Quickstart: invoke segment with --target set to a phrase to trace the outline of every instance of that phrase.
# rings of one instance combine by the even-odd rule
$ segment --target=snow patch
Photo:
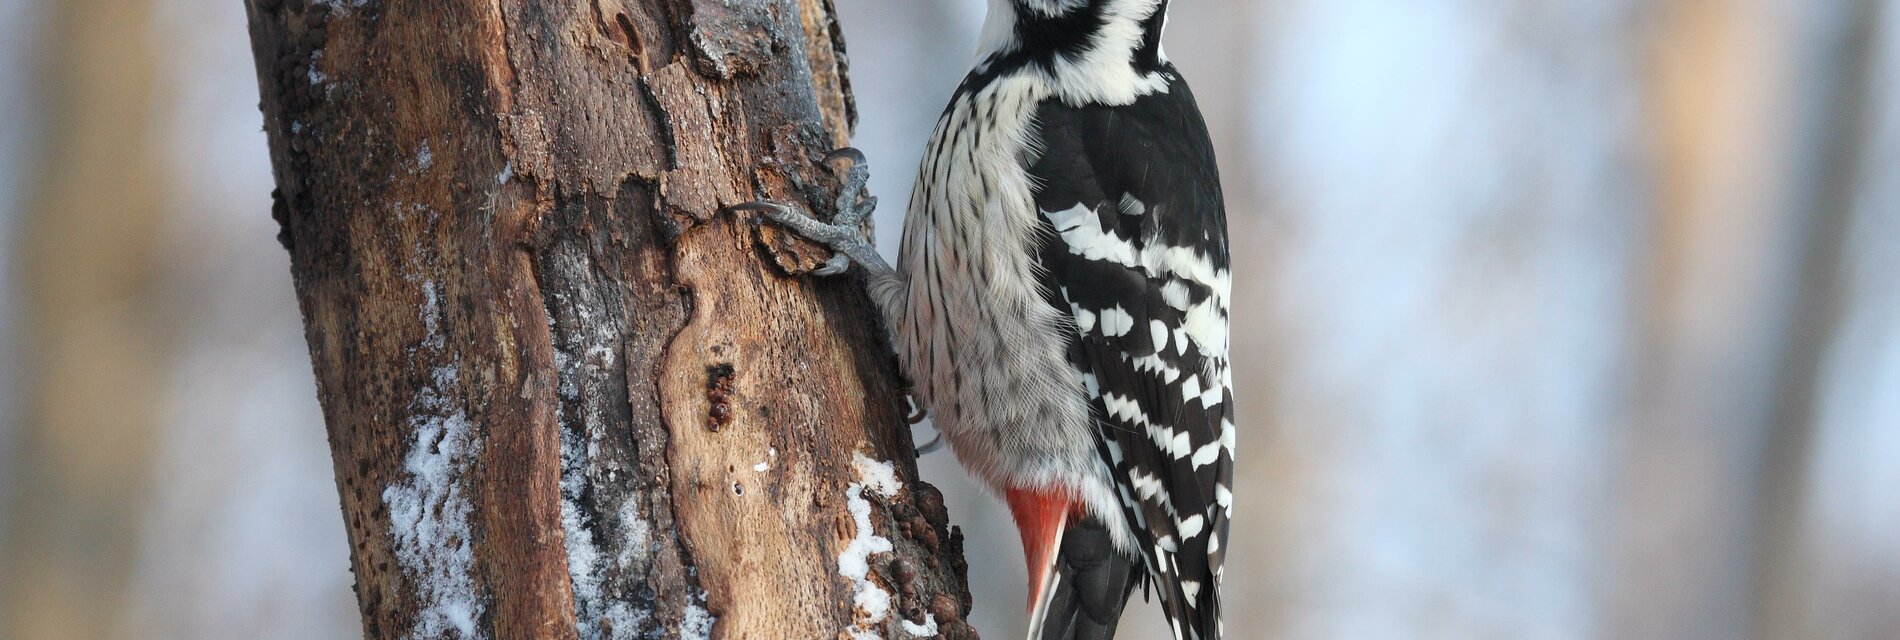
[[[421,144],[420,148],[417,154],[416,163],[419,170],[426,170],[432,167],[433,163],[433,155],[432,150],[428,141],[424,140]]]
[[[643,573],[652,554],[652,526],[642,518],[638,496],[628,496],[618,504],[601,503],[588,469],[599,456],[599,433],[605,420],[593,403],[580,403],[582,383],[615,373],[616,351],[601,345],[608,337],[580,335],[583,345],[557,344],[553,354],[558,379],[557,392],[562,400],[557,407],[557,420],[561,425],[561,510],[574,603],[581,640],[629,640],[652,630],[654,611],[624,599],[625,585],[608,578],[613,575],[628,576]],[[556,329],[553,313],[547,319],[551,332]],[[614,470],[607,468],[607,482],[612,482]],[[577,407],[581,412],[577,420],[570,413]],[[587,325],[590,319],[583,314],[580,320]],[[587,502],[591,494],[597,502]]]
[[[457,481],[474,462],[481,448],[471,423],[460,407],[443,393],[458,380],[459,370],[455,364],[433,369],[430,383],[421,390],[410,408],[416,413],[407,424],[416,437],[403,461],[407,477],[385,489],[382,497],[390,512],[392,548],[405,574],[416,582],[421,604],[409,636],[415,638],[480,638],[476,625],[484,606],[471,577],[473,562],[469,516],[473,507]]]
[[[637,498],[630,497],[617,509],[622,528],[619,532],[621,536],[617,561],[622,568],[636,567],[648,560],[652,546],[651,525],[641,517]]]
[[[587,640],[616,640],[631,639],[648,626],[652,611],[613,597],[603,579],[592,570],[599,562],[600,554],[591,529],[585,526],[584,520],[573,500],[562,500],[563,525],[566,533],[568,564],[579,622],[580,637]],[[635,555],[624,546],[616,559],[624,563]],[[630,528],[638,529],[645,538],[645,523],[636,519],[628,523]]]
[[[314,52],[310,61],[307,72],[307,79],[310,85],[323,85],[327,80],[327,76],[321,72],[316,63],[321,59],[322,50],[319,50]]]
[[[594,568],[601,565],[601,553],[594,536],[595,527],[590,527],[575,501],[564,496],[562,503],[562,519],[566,536],[568,565],[579,622],[580,637],[586,640],[621,640],[634,638],[649,626],[653,612],[615,597],[613,590]],[[619,529],[606,531],[619,550],[612,560],[622,570],[638,567],[645,562],[650,542],[650,526],[639,517],[636,501],[630,499],[617,510],[621,525]]]
[[[710,640],[713,628],[717,618],[701,605],[698,601],[703,599],[703,593],[693,602],[689,603],[684,613],[679,634],[680,640]]]
[[[650,537],[650,527],[640,518],[636,502],[630,499],[617,510],[621,526],[617,529],[606,527],[602,522],[590,522],[579,505],[588,484],[581,466],[586,445],[575,434],[563,433],[562,448],[564,463],[561,509],[568,565],[581,638],[585,640],[620,640],[633,638],[650,624],[652,612],[616,597],[613,588],[596,568],[603,565],[601,551],[595,537],[596,529],[609,537],[619,551],[611,559],[617,569],[626,570],[644,561]]]
[[[922,637],[927,638],[937,636],[940,631],[933,614],[925,613],[925,623],[920,624],[899,618],[900,626],[907,633],[915,637]]]
[[[902,488],[902,483],[898,480],[894,465],[889,462],[875,460],[860,453],[854,453],[853,465],[861,481],[885,498],[895,496]]]
[[[645,626],[651,615],[650,611],[636,608],[624,601],[609,599],[602,578],[593,571],[599,560],[599,551],[594,540],[592,530],[587,527],[573,500],[562,500],[562,519],[566,535],[568,564],[579,622],[580,637],[588,640],[605,639],[617,640],[633,638]]]
[[[568,375],[570,359],[564,350],[556,348],[553,353],[554,363],[559,376],[559,383],[557,387],[557,393],[564,401],[578,401],[579,393],[579,385],[574,375]]]
[[[861,613],[847,631],[853,640],[877,640],[883,636],[875,629],[888,618],[892,600],[891,595],[870,579],[870,564],[872,556],[893,551],[890,539],[876,535],[871,521],[872,505],[863,495],[866,489],[887,498],[895,495],[902,487],[891,463],[872,459],[859,452],[854,454],[853,465],[861,482],[849,484],[846,491],[847,510],[852,516],[855,527],[854,537],[838,558],[839,573],[852,582],[854,609]]]
[[[425,337],[422,346],[431,349],[439,349],[445,345],[445,336],[441,333],[439,328],[441,316],[439,295],[437,285],[432,281],[425,281],[422,285],[424,299],[423,304],[418,311],[418,318],[425,326]]]

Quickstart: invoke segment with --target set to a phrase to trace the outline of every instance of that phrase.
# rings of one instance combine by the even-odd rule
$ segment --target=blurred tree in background
[[[105,638],[113,629],[113,619],[99,613],[125,608],[140,547],[140,524],[150,513],[150,479],[160,419],[152,410],[159,400],[171,332],[144,312],[158,297],[163,264],[154,238],[164,219],[165,174],[150,113],[158,100],[151,3],[107,0],[68,3],[46,8],[42,60],[61,61],[60,72],[39,74],[38,108],[46,125],[34,160],[10,163],[32,178],[19,181],[18,210],[35,213],[7,226],[17,237],[18,293],[5,302],[19,305],[21,345],[11,350],[24,366],[17,406],[18,430],[9,436],[17,450],[9,452],[7,539],[14,551],[1,558],[11,631],[20,638]]]
[[[1245,429],[1228,594],[1236,638],[1360,639],[1465,638],[1890,638],[1900,618],[1900,292],[1900,13],[1893,0],[1177,0],[1167,50],[1195,85],[1220,145],[1237,258],[1236,384]],[[220,0],[1,1],[0,68],[0,167],[2,377],[0,479],[6,490],[0,636],[46,638],[64,610],[87,612],[77,637],[338,638],[357,634],[341,525],[284,257],[268,217],[269,177],[240,5]],[[857,142],[878,166],[874,190],[900,204],[930,126],[969,60],[984,4],[976,0],[839,0],[862,117]],[[1012,637],[1020,624],[1021,578],[1007,518],[938,455],[925,468],[968,533],[977,626],[990,637]],[[1162,637],[1152,620],[1126,625],[1124,637]],[[892,241],[900,208],[887,204],[878,231]]]

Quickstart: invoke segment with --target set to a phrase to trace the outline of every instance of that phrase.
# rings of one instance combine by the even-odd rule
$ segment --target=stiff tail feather
[[[1085,515],[1061,495],[1013,490],[1006,496],[1021,532],[1030,574],[1028,640],[1113,640],[1124,605],[1139,580],[1139,565],[1116,550],[1110,533],[1102,521]]]

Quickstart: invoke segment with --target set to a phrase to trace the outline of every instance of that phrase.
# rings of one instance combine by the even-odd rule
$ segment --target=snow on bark
[[[477,623],[483,612],[483,601],[472,580],[473,556],[469,523],[471,504],[457,479],[464,478],[481,450],[467,415],[441,391],[454,388],[459,374],[458,365],[447,365],[432,371],[432,384],[423,387],[411,408],[414,413],[407,426],[416,435],[403,464],[409,477],[385,489],[382,497],[390,512],[392,548],[406,575],[416,583],[421,602],[409,638],[479,638]],[[428,288],[430,304],[423,309],[426,319],[434,302],[433,288]]]
[[[697,591],[694,595],[694,601],[687,606],[682,621],[679,635],[682,640],[710,640],[717,617],[703,606],[706,594],[702,591]]]
[[[902,486],[891,463],[872,459],[860,453],[854,453],[853,464],[860,482],[849,484],[846,491],[847,509],[854,521],[856,534],[838,558],[839,572],[853,583],[854,625],[847,630],[852,640],[875,640],[883,636],[875,630],[889,617],[892,595],[870,579],[870,562],[872,556],[893,551],[893,545],[889,539],[876,534],[871,521],[872,505],[863,495],[867,488],[877,495],[887,498],[896,495]],[[927,620],[927,625],[934,626],[934,620]]]
[[[563,426],[561,437],[561,512],[579,634],[583,640],[617,640],[634,638],[650,625],[654,611],[617,596],[600,569],[608,567],[627,573],[642,564],[650,550],[650,527],[641,517],[636,499],[629,498],[616,509],[621,527],[611,531],[599,517],[591,517],[586,498],[591,492],[588,464],[598,454],[597,430],[573,426],[567,408],[580,405],[584,414],[594,410],[579,400],[583,379],[613,370],[617,362],[615,350],[603,346],[614,338],[588,314],[586,305],[577,305],[583,325],[600,329],[596,334],[580,337],[582,357],[571,356],[567,349],[558,348],[553,352],[558,381],[557,421]],[[582,425],[603,423],[602,415],[581,415]],[[608,549],[617,551],[610,561],[603,561],[602,542]],[[556,331],[553,316],[549,316],[549,331]],[[606,534],[609,540],[597,540],[596,531]]]
[[[901,628],[907,633],[914,637],[928,638],[937,636],[940,632],[934,614],[926,613],[924,623],[920,624],[899,618]]]

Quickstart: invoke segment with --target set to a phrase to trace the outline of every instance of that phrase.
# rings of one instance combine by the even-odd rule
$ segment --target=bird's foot
[[[913,393],[906,391],[903,396],[903,400],[905,404],[905,419],[907,424],[913,425],[921,423],[927,416],[927,412]]]
[[[907,390],[902,395],[904,406],[904,418],[907,424],[912,426],[922,423],[927,417],[927,412],[914,394]],[[916,446],[915,451],[920,456],[929,454],[941,449],[944,444],[944,436],[941,431],[932,430],[937,432],[935,437],[929,442]]]
[[[918,456],[928,455],[941,449],[944,444],[944,435],[939,431],[935,437],[929,442],[917,446],[915,450]]]
[[[861,152],[852,148],[844,148],[831,153],[826,160],[843,184],[835,204],[835,214],[829,223],[821,222],[794,205],[765,201],[747,203],[731,207],[737,211],[759,212],[807,239],[826,245],[837,253],[825,265],[812,271],[813,275],[828,276],[844,273],[854,261],[867,267],[888,269],[862,231],[863,222],[876,208],[877,198],[866,193],[870,167]],[[841,160],[848,165],[841,171],[836,168]]]

